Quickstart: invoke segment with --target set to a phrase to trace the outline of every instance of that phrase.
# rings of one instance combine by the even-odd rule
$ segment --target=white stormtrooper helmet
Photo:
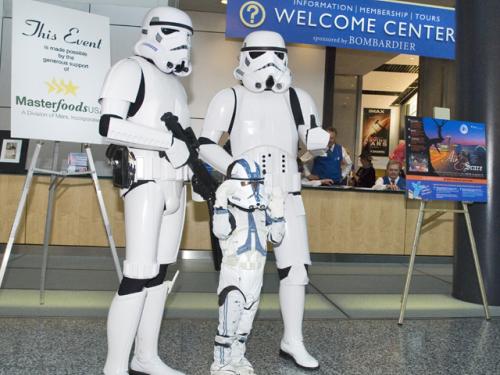
[[[259,165],[251,159],[245,157],[236,160],[228,167],[227,176],[228,180],[224,183],[230,183],[232,186],[232,194],[228,197],[228,201],[234,205],[245,210],[266,209],[268,202],[264,195],[264,179]]]
[[[288,57],[285,43],[281,35],[275,32],[267,31],[256,31],[247,35],[242,46],[239,61],[239,66],[235,69],[234,74],[235,78],[241,81],[246,88],[254,92],[261,92],[267,89],[276,92],[285,92],[291,86],[291,73],[288,67]]]
[[[192,69],[190,60],[191,44],[191,40],[193,33],[193,29],[191,20],[189,16],[181,10],[171,7],[158,7],[150,10],[147,14],[143,22],[142,35],[140,39],[134,47],[134,52],[138,55],[149,59],[162,71],[166,73],[172,73],[179,76],[186,76],[190,74]]]

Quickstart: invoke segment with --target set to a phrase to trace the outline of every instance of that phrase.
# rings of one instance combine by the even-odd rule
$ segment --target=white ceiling
[[[408,65],[418,65],[419,63],[419,56],[401,54],[388,61],[387,64]]]
[[[412,73],[404,73],[386,72],[372,71],[363,76],[363,90],[374,91],[401,92],[405,91],[409,85],[413,83],[418,78],[418,74]],[[410,65],[419,65],[419,60],[418,56],[406,55],[401,54],[387,61],[387,64]],[[387,101],[390,105],[397,97],[388,96],[380,96],[378,100]]]
[[[385,72],[370,72],[364,76],[363,81],[363,90],[368,90],[398,92],[402,92],[413,82],[418,78],[418,74],[403,73]]]
[[[389,60],[395,57],[397,55],[383,52],[377,52],[347,49],[342,49],[337,49],[336,68],[336,73],[343,75],[363,75],[375,69]]]

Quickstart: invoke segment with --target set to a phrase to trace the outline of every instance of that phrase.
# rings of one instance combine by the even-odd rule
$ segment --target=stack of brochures
[[[88,170],[88,162],[87,153],[82,153],[72,152],[68,154],[67,165],[68,163],[68,172],[72,173],[77,172],[84,172]]]

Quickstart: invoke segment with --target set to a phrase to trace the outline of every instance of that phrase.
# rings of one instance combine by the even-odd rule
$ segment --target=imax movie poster
[[[406,117],[407,154],[407,171],[410,198],[434,200],[434,199],[482,202],[486,201],[487,161],[487,150],[485,130],[485,124],[460,121],[454,121],[414,117]]]
[[[365,108],[364,111],[362,137],[363,135],[362,144],[363,150],[369,150],[371,156],[389,156],[389,136],[390,132],[391,110],[387,109]]]

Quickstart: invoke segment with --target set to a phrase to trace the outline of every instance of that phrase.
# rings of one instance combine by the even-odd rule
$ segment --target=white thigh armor
[[[130,278],[143,279],[151,278],[157,275],[160,264],[169,264],[175,262],[180,244],[185,211],[185,188],[181,182],[170,181],[146,182],[125,194],[124,199],[126,234],[126,258],[124,262],[124,275]]]

